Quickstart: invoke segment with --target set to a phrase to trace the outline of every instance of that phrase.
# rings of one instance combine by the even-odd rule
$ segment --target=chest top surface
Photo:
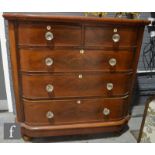
[[[149,24],[149,21],[145,20],[134,19],[129,19],[121,18],[123,19],[117,18],[105,18],[93,17],[89,17],[83,16],[80,12],[79,14],[77,13],[4,13],[3,15],[5,19],[9,20],[13,20],[20,21],[20,20],[25,21],[52,21],[72,22],[81,22],[92,23],[109,24],[115,24],[128,25],[132,25],[143,26]]]

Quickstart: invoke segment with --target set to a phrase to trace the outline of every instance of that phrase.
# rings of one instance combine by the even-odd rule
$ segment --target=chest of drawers
[[[4,18],[8,20],[9,38],[13,80],[16,104],[17,120],[21,126],[21,131],[23,136],[34,137],[59,136],[63,135],[84,134],[90,134],[100,132],[111,132],[120,131],[127,123],[129,119],[129,110],[132,93],[140,51],[144,28],[148,22],[143,20],[111,19],[105,18],[60,16],[17,14],[4,14]]]

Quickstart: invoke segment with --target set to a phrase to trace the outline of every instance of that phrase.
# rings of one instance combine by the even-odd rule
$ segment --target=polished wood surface
[[[131,78],[130,78],[132,74],[129,73],[125,74],[118,73],[116,74],[112,74],[106,73],[108,74],[96,73],[90,72],[92,73],[76,73],[45,75],[39,74],[41,75],[28,75],[24,74],[22,75],[23,95],[24,98],[35,99],[41,99],[56,98],[77,97],[82,97],[103,96],[111,96],[109,97],[127,95],[129,90]],[[54,86],[54,90],[50,93],[46,91],[46,86],[50,84]],[[108,91],[107,86],[108,82],[113,84],[113,89]],[[82,79],[79,78],[79,75],[82,75]]]
[[[25,22],[27,23],[19,23],[18,28],[18,44],[21,45],[29,45],[38,46],[36,45],[43,46],[80,46],[81,44],[81,26],[75,25],[57,25],[54,23],[35,23],[33,22],[29,23]],[[47,30],[47,26],[51,26],[51,30],[50,31],[53,35],[53,40],[49,41],[46,40],[45,36],[46,32],[50,32]],[[27,37],[28,36],[30,37]]]
[[[39,21],[50,22],[48,21],[55,22],[62,22],[69,23],[67,22],[76,23],[87,23],[100,24],[104,23],[105,24],[110,24],[114,25],[115,24],[119,25],[136,26],[144,26],[150,23],[149,21],[145,20],[134,19],[118,18],[102,18],[94,17],[76,16],[52,15],[52,12],[51,14],[49,13],[4,13],[3,16],[6,19],[10,21],[27,21]]]
[[[54,23],[36,23],[32,22],[28,23],[24,23],[19,23],[18,28],[18,44],[22,46],[22,45],[37,46],[37,45],[42,46],[69,46],[80,47],[81,45],[82,33],[81,35],[82,28],[82,24],[78,25],[64,25],[60,24],[58,25]],[[136,43],[137,36],[137,32],[138,28],[129,28],[109,26],[89,26],[85,25],[84,28],[84,35],[85,37],[83,38],[84,44],[85,47],[99,46],[108,47],[115,46],[115,44],[112,39],[113,34],[117,33],[121,36],[120,40],[118,44],[120,46],[134,46]],[[51,28],[50,32],[52,32],[54,38],[50,41],[45,40],[45,34],[50,30],[47,30],[47,26],[51,26]],[[117,28],[117,32],[113,32],[115,28],[116,30]],[[29,37],[25,36],[29,35]]]
[[[127,97],[123,98],[116,98],[112,99],[108,98],[103,99],[101,98],[89,99],[85,99],[59,100],[39,101],[32,101],[24,100],[25,118],[25,120],[26,124],[33,125],[56,125],[77,123],[88,122],[104,122],[110,121],[119,120],[123,119],[126,114],[124,113],[124,109],[126,105],[127,99]],[[46,115],[48,111],[49,111],[53,112],[54,116],[53,118],[49,119],[48,119]],[[110,110],[110,114],[106,116],[103,113],[104,108],[108,108]],[[64,108],[59,108],[62,107]]]
[[[125,128],[123,127],[127,124],[130,117],[128,116],[118,121],[102,122],[81,123],[62,125],[56,125],[36,126],[28,125],[25,123],[20,123],[21,125],[21,131],[22,135],[32,137],[48,137],[52,135],[55,136],[73,135],[93,134],[97,133],[110,132],[116,132],[116,133],[120,132]]]
[[[70,16],[60,16],[27,14],[5,13],[4,16],[9,22],[9,35],[10,51],[12,66],[12,71],[17,113],[17,120],[21,126],[21,131],[23,136],[37,137],[82,134],[89,134],[101,132],[114,132],[122,130],[127,123],[129,118],[129,113],[130,105],[134,84],[142,40],[145,25],[150,22],[143,20],[116,19],[110,18],[102,18]],[[50,38],[46,35],[50,33]],[[46,114],[50,112],[49,116]]]
[[[134,28],[124,27],[123,28],[115,25],[111,26],[86,26],[85,29],[85,46],[87,47],[91,47],[95,46],[100,47],[107,47],[124,46],[131,47],[136,45],[137,36],[137,32],[138,28]],[[118,43],[114,43],[112,39],[112,36],[115,34],[119,34],[120,36],[120,41]],[[117,32],[114,32],[114,29],[117,29]]]
[[[9,32],[9,39],[10,49],[11,63],[12,71],[13,87],[15,97],[16,107],[17,119],[19,122],[23,122],[24,121],[24,117],[23,106],[21,103],[22,103],[21,98],[21,87],[20,83],[19,66],[20,66],[19,64],[18,57],[19,59],[18,55],[16,43],[17,43],[16,32],[16,27],[17,25],[13,22],[10,21],[8,24]]]
[[[46,48],[42,49],[33,48],[29,49],[21,49],[19,50],[20,54],[20,59],[21,71],[24,72],[71,72],[90,71],[94,71],[115,72],[128,72],[133,70],[133,62],[134,56],[135,54],[134,49],[129,49],[116,51],[114,50],[83,50],[85,49],[73,50],[53,50]],[[45,62],[46,58],[50,58],[53,60],[53,64],[51,66],[47,66]],[[112,58],[116,59],[116,65],[112,66],[109,63],[110,59],[112,59]],[[82,53],[81,54],[81,50],[84,52]]]

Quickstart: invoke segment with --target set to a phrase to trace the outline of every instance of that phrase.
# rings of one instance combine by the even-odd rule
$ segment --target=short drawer
[[[135,53],[132,49],[128,50],[111,51],[95,50],[82,50],[84,49],[78,50],[59,50],[39,49],[20,49],[20,57],[21,71],[28,72],[67,72],[88,71],[131,71],[133,68],[134,57]]]
[[[135,46],[137,43],[137,31],[138,29],[134,27],[117,27],[117,24],[116,27],[112,26],[106,26],[108,27],[102,26],[87,26],[85,29],[85,46],[88,47],[96,46],[100,48],[103,47],[107,47],[120,46],[126,47]]]
[[[113,99],[82,99],[76,100],[78,99],[66,100],[52,100],[34,101],[24,100],[24,104],[25,120],[26,123],[32,125],[58,125],[74,123],[91,122],[96,122],[113,121],[122,119],[126,114],[125,113],[127,106],[127,98],[117,98]]]
[[[81,26],[77,25],[70,24],[66,25],[65,24],[47,23],[39,23],[32,22],[34,23],[24,22],[20,22],[18,26],[18,44],[20,45],[39,46],[80,46],[81,44]]]
[[[78,97],[105,96],[122,96],[128,94],[129,89],[130,87],[130,83],[132,76],[128,73],[124,74],[118,73],[114,74],[106,73],[105,74],[98,72],[93,72],[89,73],[77,73],[55,74],[47,75],[39,74],[41,75],[30,74],[28,75],[24,74],[23,73],[22,78],[23,98],[38,99],[60,98],[73,97]]]

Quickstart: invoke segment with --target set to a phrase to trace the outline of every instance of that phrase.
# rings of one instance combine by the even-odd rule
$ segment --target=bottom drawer
[[[125,98],[116,98],[110,99],[112,98],[108,98],[102,99],[104,98],[94,99],[84,99],[76,100],[78,99],[66,100],[60,100],[40,101],[34,101],[24,100],[25,121],[27,124],[34,125],[53,125],[79,123],[83,122],[102,121],[113,121],[121,119],[127,114],[125,114],[127,103],[127,97],[123,97]]]

